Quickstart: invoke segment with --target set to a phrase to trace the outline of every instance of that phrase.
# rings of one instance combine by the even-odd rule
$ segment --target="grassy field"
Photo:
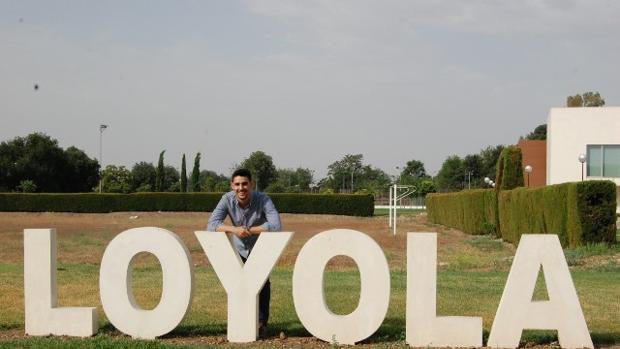
[[[209,214],[138,213],[138,222],[127,219],[136,213],[93,215],[0,213],[3,226],[0,235],[0,348],[32,348],[36,347],[63,348],[184,348],[222,346],[240,347],[226,342],[226,295],[192,232],[203,228]],[[468,236],[458,231],[426,223],[425,215],[418,213],[400,216],[399,233],[395,238],[389,232],[384,217],[362,218],[303,215],[282,215],[285,230],[297,232],[271,276],[272,298],[269,338],[242,347],[262,348],[273,347],[327,347],[331,346],[314,338],[302,327],[295,313],[291,291],[292,270],[294,258],[304,242],[316,233],[332,228],[352,228],[369,234],[382,246],[390,264],[392,289],[388,314],[379,330],[362,345],[377,347],[404,347],[406,272],[405,231],[438,231],[438,315],[482,316],[486,341],[515,251],[513,246],[487,236]],[[136,226],[158,226],[177,232],[188,246],[196,266],[195,291],[192,307],[187,317],[173,332],[155,341],[132,341],[114,329],[106,319],[99,303],[98,280],[99,262],[106,245],[111,238],[123,230]],[[21,229],[33,227],[58,227],[58,293],[60,306],[98,306],[100,333],[92,339],[50,338],[31,338],[24,336],[23,299],[23,263]],[[597,346],[620,345],[620,290],[620,246],[593,245],[565,251],[592,338]],[[336,258],[328,264],[325,289],[328,306],[334,313],[345,314],[356,308],[359,295],[359,274],[349,258]],[[153,256],[143,255],[136,261],[133,273],[135,297],[144,308],[154,308],[161,294],[161,270]],[[547,344],[557,339],[553,331],[525,331],[521,342]],[[544,299],[547,294],[541,277],[533,299]]]
[[[416,215],[420,213],[421,213],[426,211],[422,209],[400,209],[400,207],[397,211],[398,215]],[[388,216],[389,214],[389,209],[385,208],[375,208],[374,212],[374,216]]]

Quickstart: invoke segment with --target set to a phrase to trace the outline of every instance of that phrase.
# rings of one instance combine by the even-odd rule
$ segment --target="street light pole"
[[[355,166],[353,166],[351,170],[351,193],[353,193],[354,181],[354,172],[359,168]]]
[[[581,164],[581,181],[585,180],[584,179],[584,164],[586,160],[586,155],[584,154],[580,154],[578,157],[578,159]]]
[[[528,189],[530,185],[530,173],[531,173],[533,169],[532,166],[528,165],[526,165],[524,169],[524,170],[527,174],[527,185]]]
[[[100,169],[100,173],[102,173],[103,162],[102,159],[102,137],[104,130],[109,126],[104,124],[100,124],[99,129],[100,134],[99,145],[99,155]],[[103,178],[100,178],[99,189],[99,193],[103,192],[102,191],[102,186]]]

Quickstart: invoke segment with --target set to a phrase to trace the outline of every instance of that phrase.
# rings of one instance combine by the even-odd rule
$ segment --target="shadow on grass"
[[[370,337],[359,344],[382,343],[404,341],[405,339],[406,324],[404,318],[387,317],[378,330]],[[181,325],[176,328],[170,333],[160,338],[183,338],[215,336],[225,336],[227,330],[225,322],[220,324],[204,325]],[[271,338],[278,337],[282,331],[287,337],[313,337],[303,326],[300,322],[275,322],[269,325],[267,332],[267,337]],[[549,330],[524,330],[521,337],[520,346],[521,347],[533,344],[538,345],[548,345],[558,341],[557,331]],[[592,332],[591,337],[595,346],[614,345],[620,343],[620,332]],[[102,337],[112,339],[109,337],[123,337],[130,338],[116,329],[107,321],[104,325],[99,328],[99,333],[95,338]],[[483,339],[483,343],[487,343],[490,330],[484,329],[482,335]]]
[[[225,336],[227,332],[227,328],[225,323],[220,324],[204,325],[180,325],[171,332],[162,337],[163,338],[198,337],[213,336]],[[268,325],[267,330],[267,337],[278,337],[282,331],[287,337],[311,337],[312,335],[305,329],[301,323],[297,322],[275,322]],[[112,330],[118,332],[113,327]]]
[[[19,329],[19,328],[24,329],[24,325],[20,323],[11,323],[7,324],[0,324],[0,331],[6,331],[10,330]]]

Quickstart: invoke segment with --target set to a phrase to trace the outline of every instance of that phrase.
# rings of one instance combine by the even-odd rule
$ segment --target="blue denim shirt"
[[[270,198],[266,194],[259,192],[252,192],[250,202],[248,206],[244,208],[239,206],[235,193],[232,191],[223,195],[217,206],[213,211],[209,220],[207,228],[208,231],[215,231],[219,226],[223,225],[226,216],[230,216],[233,225],[251,227],[258,226],[262,226],[265,231],[281,231],[281,224],[279,214]],[[259,235],[254,235],[244,238],[240,238],[233,234],[232,241],[234,246],[241,256],[247,259]]]

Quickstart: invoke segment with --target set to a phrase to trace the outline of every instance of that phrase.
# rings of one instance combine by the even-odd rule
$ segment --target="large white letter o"
[[[153,227],[144,227],[126,230],[114,238],[107,247],[102,258],[100,273],[100,290],[101,302],[106,315],[111,323],[120,331],[136,338],[152,339],[170,332],[181,322],[189,309],[193,292],[193,266],[188,249],[177,235],[167,230]],[[132,259],[140,252],[147,252],[152,254],[159,260],[162,270],[163,278],[162,295],[159,303],[153,310],[144,310],[135,302],[132,291],[131,268]]]
[[[323,232],[311,238],[303,247],[298,255],[293,274],[293,296],[295,308],[300,321],[308,331],[318,338],[328,342],[336,342],[340,344],[352,344],[365,339],[374,333],[382,323],[387,313],[390,294],[390,280],[389,267],[383,251],[377,243],[367,235],[358,231],[346,229],[336,229]],[[348,256],[355,261],[359,269],[361,284],[359,304],[353,312],[347,315],[339,315],[331,312],[325,302],[323,279],[325,268],[330,259],[339,255]]]

